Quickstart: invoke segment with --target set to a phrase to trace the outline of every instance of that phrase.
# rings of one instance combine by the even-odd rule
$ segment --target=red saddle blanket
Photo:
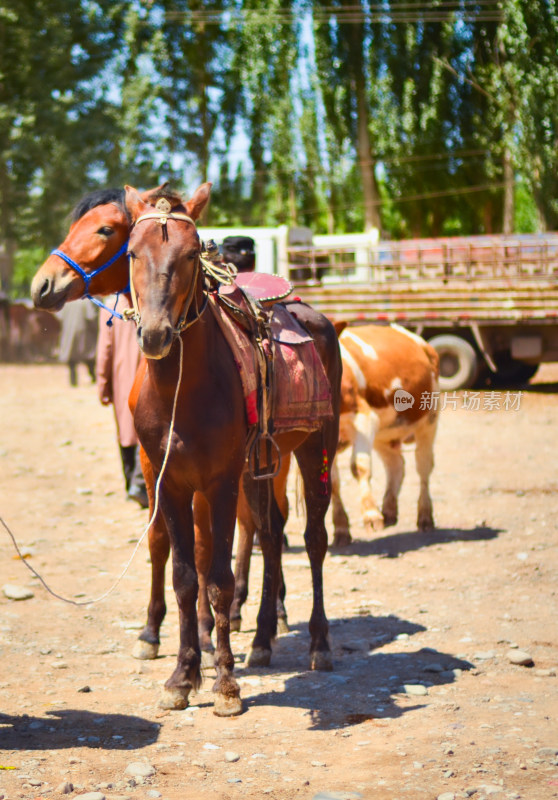
[[[273,274],[254,272],[241,272],[236,275],[233,285],[220,285],[219,292],[220,295],[235,295],[238,285],[247,293],[264,305],[279,301],[288,296],[292,291],[292,284],[283,277]]]
[[[270,412],[274,423],[274,430],[303,430],[312,431],[320,428],[324,420],[332,417],[331,388],[312,338],[282,304],[275,304],[270,312],[271,320],[272,341],[264,344],[272,349],[274,374],[273,385],[274,389]],[[255,425],[258,421],[258,368],[255,347],[248,335],[214,297],[210,296],[210,307],[231,349],[238,368],[244,392],[248,425]]]

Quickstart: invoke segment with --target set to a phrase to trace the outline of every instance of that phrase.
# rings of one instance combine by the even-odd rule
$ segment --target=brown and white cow
[[[418,503],[418,530],[425,530],[434,527],[431,497],[429,491],[429,479],[434,463],[433,448],[438,419],[437,398],[439,371],[438,354],[421,337],[397,325],[386,326],[368,325],[347,328],[345,323],[336,323],[343,363],[342,395],[339,451],[352,446],[351,469],[358,482],[363,519],[377,530],[396,523],[398,514],[398,498],[404,474],[404,461],[401,450],[404,442],[414,440],[416,466],[420,479],[420,491]],[[333,493],[332,497],[334,532],[334,545],[345,545],[351,541],[348,517],[341,500],[338,468],[335,462],[332,468]],[[381,512],[374,500],[371,487],[372,467],[372,449],[376,450],[383,462],[386,472],[386,487]]]

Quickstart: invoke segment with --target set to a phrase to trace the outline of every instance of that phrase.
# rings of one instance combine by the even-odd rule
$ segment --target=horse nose
[[[167,355],[171,348],[173,340],[173,330],[170,324],[166,324],[160,327],[154,328],[147,328],[140,323],[137,329],[137,336],[139,345],[146,357],[157,359],[163,358]]]
[[[52,290],[52,280],[47,276],[43,281],[32,285],[31,289],[32,299],[35,306],[38,306],[48,297]]]

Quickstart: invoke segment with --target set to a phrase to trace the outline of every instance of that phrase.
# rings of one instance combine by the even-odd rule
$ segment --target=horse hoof
[[[241,618],[239,617],[234,619],[230,619],[230,632],[240,632],[241,630]]]
[[[137,659],[144,660],[152,660],[157,658],[159,649],[159,644],[153,644],[140,639],[138,639],[135,644],[132,652],[132,656]]]
[[[332,547],[346,547],[352,543],[352,538],[350,532],[342,532],[338,533],[335,533],[333,540]]]
[[[258,648],[250,648],[246,661],[247,666],[252,667],[264,667],[269,666],[271,659],[271,650],[257,647]]]
[[[431,516],[423,519],[419,519],[417,525],[418,530],[422,532],[428,531],[435,528],[434,520]]]
[[[189,690],[183,690],[176,688],[170,689],[164,686],[159,703],[160,708],[168,710],[182,710],[188,707],[188,700]]]
[[[202,650],[201,653],[201,657],[200,668],[203,670],[210,670],[215,668],[215,659],[214,652]]]
[[[311,654],[310,665],[310,670],[329,671],[333,671],[333,665],[330,651],[316,651]]]
[[[241,714],[243,710],[242,701],[239,696],[228,696],[221,694],[216,694],[214,704],[213,712],[216,716],[223,717],[235,716]]]
[[[289,627],[286,618],[278,618],[277,623],[277,634],[285,634],[289,633]]]

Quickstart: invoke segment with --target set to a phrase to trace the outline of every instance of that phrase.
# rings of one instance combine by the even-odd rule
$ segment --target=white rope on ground
[[[2,517],[0,515],[0,521],[10,538],[18,555],[25,565],[41,583],[47,592],[54,597],[68,604],[76,606],[82,606],[95,604],[105,599],[115,590],[127,572],[139,548],[155,519],[158,511],[160,486],[167,464],[171,448],[174,429],[178,397],[181,384],[183,369],[183,344],[181,336],[177,336],[180,346],[179,373],[174,398],[168,438],[165,454],[159,475],[155,485],[154,495],[155,499],[153,512],[149,521],[135,547],[129,559],[121,573],[110,588],[98,597],[93,599],[78,601],[65,597],[52,590],[35,568],[27,562],[18,545],[12,532]]]

